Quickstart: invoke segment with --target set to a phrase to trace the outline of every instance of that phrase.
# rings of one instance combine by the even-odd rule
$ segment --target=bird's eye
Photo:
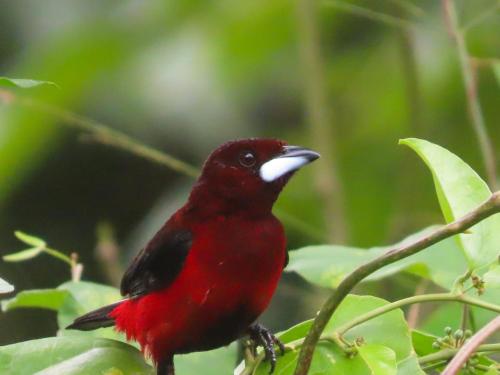
[[[244,152],[242,152],[239,157],[239,163],[243,166],[248,168],[254,166],[256,162],[256,158],[254,154],[252,152],[246,151]]]

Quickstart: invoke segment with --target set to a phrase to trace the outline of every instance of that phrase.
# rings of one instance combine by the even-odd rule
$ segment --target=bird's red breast
[[[248,218],[241,214],[217,216],[208,221],[196,222],[189,228],[193,234],[193,242],[180,274],[169,287],[126,302],[118,306],[111,314],[116,320],[117,329],[126,333],[128,338],[137,340],[145,351],[158,361],[164,353],[179,353],[210,349],[228,344],[243,334],[245,330],[264,310],[268,306],[282,272],[285,260],[285,237],[281,223],[269,212],[266,216]],[[178,222],[189,221],[184,217],[186,210],[181,210],[172,218]]]

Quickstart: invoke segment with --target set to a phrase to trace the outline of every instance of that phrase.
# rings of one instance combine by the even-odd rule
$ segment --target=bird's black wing
[[[122,279],[120,289],[123,296],[127,295],[132,297],[139,296],[158,289],[168,286],[177,276],[180,272],[182,268],[192,243],[192,233],[187,230],[170,230],[162,229],[153,238],[144,249],[142,249],[132,262],[126,271]]]

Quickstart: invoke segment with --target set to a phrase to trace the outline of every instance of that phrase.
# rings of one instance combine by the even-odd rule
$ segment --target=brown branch
[[[486,339],[498,330],[500,330],[500,316],[497,316],[473,336],[470,339],[458,352],[442,373],[442,375],[455,375],[459,373],[463,366],[471,356]]]
[[[314,143],[322,156],[323,162],[315,166],[315,179],[319,193],[325,206],[324,211],[329,237],[337,243],[345,243],[347,238],[347,226],[345,219],[343,204],[343,194],[336,164],[336,151],[334,140],[332,114],[328,103],[324,63],[321,54],[320,39],[318,27],[318,3],[313,0],[297,0],[297,13],[299,44],[299,50],[304,72],[305,98],[309,124]]]
[[[442,0],[444,19],[448,32],[455,42],[460,63],[461,71],[466,93],[466,98],[470,119],[477,137],[485,166],[488,183],[493,190],[496,190],[498,187],[494,147],[488,134],[479,100],[476,72],[473,65],[473,62],[468,52],[463,32],[459,26],[455,5],[453,0]]]
[[[25,108],[48,114],[61,120],[65,124],[89,133],[92,139],[104,144],[109,145],[127,151],[144,158],[167,167],[179,173],[195,178],[199,176],[199,170],[195,167],[170,155],[145,145],[122,133],[94,120],[79,115],[56,106],[44,103],[37,100],[22,96],[17,95],[10,90],[0,89],[0,100],[8,104],[15,104]]]
[[[433,232],[410,243],[400,245],[391,249],[379,257],[361,266],[345,277],[321,308],[312,325],[305,340],[298,359],[298,363],[294,373],[296,375],[306,375],[310,366],[316,345],[325,327],[336,310],[342,301],[355,286],[366,277],[381,268],[385,266],[417,253],[422,250],[434,244],[454,235],[462,233],[469,228],[493,214],[500,213],[500,191],[492,194],[490,198],[478,207],[462,217],[453,222],[439,228]]]

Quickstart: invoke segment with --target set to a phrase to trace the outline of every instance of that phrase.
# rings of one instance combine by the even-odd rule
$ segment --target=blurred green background
[[[305,13],[300,1],[272,0],[156,0],[146,1],[4,0],[0,2],[0,76],[54,81],[61,89],[47,87],[15,92],[101,122],[198,167],[213,148],[229,139],[254,136],[280,138],[321,151],[326,157],[295,177],[278,202],[276,212],[287,228],[290,250],[308,244],[332,242],[365,247],[392,243],[419,229],[442,220],[429,173],[409,150],[396,146],[398,139],[411,136],[428,139],[456,153],[484,176],[482,158],[467,113],[465,97],[455,45],[446,31],[439,0],[319,1],[316,18]],[[21,249],[12,232],[19,229],[41,236],[58,249],[77,252],[85,266],[83,279],[116,284],[111,266],[99,260],[103,245],[97,234],[99,223],[108,222],[115,234],[120,264],[110,261],[117,272],[186,198],[192,179],[126,152],[93,142],[58,118],[0,100],[0,255]],[[477,58],[477,76],[481,105],[493,145],[500,145],[500,87],[494,73],[500,53],[500,12],[497,0],[457,0],[461,25],[467,26],[466,40],[471,55]],[[313,315],[326,294],[292,274],[285,274],[275,299],[262,320],[278,331]],[[19,289],[55,287],[69,278],[66,265],[43,255],[29,262],[9,264],[0,261],[0,274]],[[0,316],[0,345],[55,334],[55,315],[46,311],[22,310]],[[362,287],[390,300],[414,292],[414,281],[406,276]],[[314,105],[322,102],[323,120],[315,121]],[[358,6],[393,17],[379,19],[378,13],[360,12]]]

